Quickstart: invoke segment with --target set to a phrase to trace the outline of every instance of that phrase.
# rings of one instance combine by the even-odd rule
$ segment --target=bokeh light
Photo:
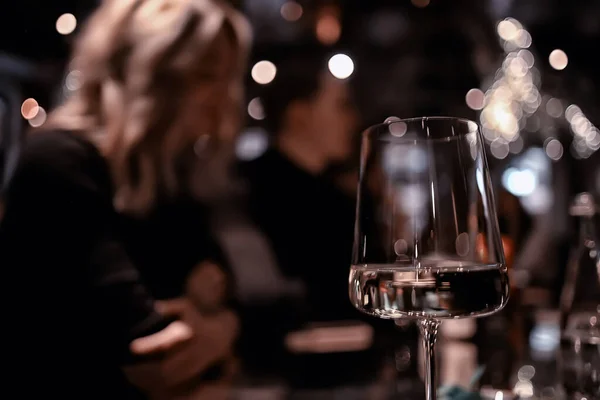
[[[340,23],[337,18],[333,15],[329,14],[325,14],[320,17],[317,21],[315,29],[315,33],[319,41],[327,45],[331,45],[335,43],[339,40],[341,33],[341,27]]]
[[[298,3],[294,1],[288,1],[282,5],[280,11],[282,17],[287,21],[292,22],[297,21],[301,18],[303,14],[303,10],[302,6]]]
[[[512,167],[505,170],[502,176],[502,184],[509,192],[516,196],[521,197],[531,195],[536,189],[538,182],[536,174],[530,169],[519,170]]]
[[[79,70],[73,70],[68,73],[68,74],[65,79],[65,86],[68,90],[73,91],[75,91],[79,89],[83,83],[82,74]]]
[[[251,75],[255,82],[264,85],[272,82],[275,78],[277,72],[277,68],[273,63],[269,61],[264,60],[256,63],[253,67],[251,71]]]
[[[490,145],[490,150],[493,156],[498,159],[503,159],[507,157],[509,153],[509,145],[505,140],[501,138],[496,138]]]
[[[35,99],[31,98],[29,98],[24,101],[23,102],[21,108],[21,113],[24,119],[29,120],[30,120],[36,117],[39,112],[40,108],[38,103]]]
[[[547,101],[546,106],[546,113],[552,117],[557,118],[561,117],[563,112],[563,108],[562,104],[560,100],[556,98],[551,98]]]
[[[536,113],[542,103],[542,96],[540,92],[540,72],[534,67],[535,59],[532,53],[525,48],[532,46],[531,36],[519,21],[513,18],[506,18],[498,23],[497,32],[506,52],[502,66],[496,71],[493,82],[484,93],[483,106],[480,116],[482,132],[486,141],[490,146],[492,156],[501,159],[507,157],[508,153],[517,154],[523,150],[524,142],[521,136],[521,130],[536,132],[540,129],[539,119]],[[550,113],[558,115],[562,114],[562,105],[558,99],[545,104]]]
[[[72,33],[76,29],[77,25],[77,19],[73,14],[69,13],[65,13],[58,18],[56,22],[56,29],[60,34],[64,35],[68,35]]]
[[[556,69],[557,70],[563,70],[567,67],[568,63],[568,58],[566,54],[563,50],[558,49],[554,49],[550,54],[549,57],[549,62],[552,68]]]
[[[38,106],[38,111],[34,117],[28,120],[30,126],[36,128],[40,127],[45,123],[47,118],[47,114],[44,108],[40,106],[39,108]]]
[[[256,120],[263,120],[265,117],[264,113],[264,109],[261,101],[260,98],[256,97],[251,100],[248,105],[247,111],[250,116],[251,117]]]
[[[330,58],[328,63],[328,67],[330,71],[333,76],[339,79],[346,79],[351,76],[354,71],[354,63],[352,59],[348,55],[344,54],[336,54]]]
[[[477,88],[473,88],[468,91],[465,97],[465,100],[468,107],[474,110],[480,110],[484,107],[485,95],[483,91]]]
[[[563,147],[559,140],[553,138],[547,139],[544,145],[545,151],[549,158],[555,161],[557,161],[561,159],[563,155],[564,151]]]
[[[497,33],[503,40],[508,41],[513,40],[519,36],[519,30],[523,28],[519,22],[512,18],[508,18],[504,20],[499,22],[497,26]]]
[[[573,140],[571,146],[571,153],[575,158],[582,159],[588,158],[595,152],[600,149],[600,130],[595,126],[592,123],[578,106],[572,103],[565,111],[565,118],[570,123],[570,127],[573,134]]]
[[[268,136],[267,132],[259,128],[250,128],[242,132],[236,144],[236,150],[235,148],[236,156],[241,160],[246,160],[246,161],[255,159],[261,156],[266,150],[268,146]]]

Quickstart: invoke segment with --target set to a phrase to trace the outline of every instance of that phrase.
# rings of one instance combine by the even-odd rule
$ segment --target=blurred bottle
[[[579,220],[579,234],[578,241],[573,248],[569,258],[565,280],[560,300],[561,324],[561,348],[559,360],[559,371],[565,391],[569,399],[600,399],[600,244],[596,233],[594,220],[597,210],[593,197],[588,193],[581,193],[575,199],[570,210],[571,215]]]

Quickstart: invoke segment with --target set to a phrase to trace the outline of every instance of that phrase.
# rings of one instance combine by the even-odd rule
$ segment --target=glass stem
[[[424,382],[425,384],[426,400],[436,400],[436,374],[435,351],[435,345],[440,321],[433,319],[424,319],[422,320],[418,320],[418,325],[422,338],[424,349],[425,360]]]

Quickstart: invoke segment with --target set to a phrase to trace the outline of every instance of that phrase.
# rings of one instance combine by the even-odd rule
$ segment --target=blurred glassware
[[[597,210],[592,194],[586,193],[580,193],[576,198],[570,209],[571,215],[578,218],[580,231],[578,242],[573,249],[570,256],[564,285],[561,297],[561,324],[562,334],[559,366],[563,387],[569,399],[600,400],[600,244],[597,238],[594,221]]]
[[[561,349],[559,357],[559,372],[565,394],[569,400],[600,400],[600,319],[596,316],[587,316],[583,314],[579,314],[582,318],[573,321],[569,329],[563,334],[561,342]]]
[[[600,243],[597,238],[594,220],[597,209],[592,195],[588,193],[582,193],[577,195],[570,209],[570,214],[578,219],[579,231],[578,241],[573,248],[570,254],[563,288],[560,301],[561,313],[561,330],[567,331],[575,326],[584,314],[590,317],[597,317],[600,312]]]

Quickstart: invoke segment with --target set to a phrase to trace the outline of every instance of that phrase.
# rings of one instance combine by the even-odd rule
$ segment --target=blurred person
[[[278,74],[262,96],[271,142],[270,148],[258,158],[240,165],[240,169],[248,184],[248,207],[252,218],[269,239],[281,270],[288,276],[297,276],[309,281],[309,291],[318,297],[324,296],[338,303],[337,295],[342,297],[341,302],[347,303],[347,283],[343,276],[347,274],[350,261],[354,216],[354,199],[338,189],[325,175],[329,166],[347,160],[353,154],[357,118],[347,81],[335,79],[328,71],[324,54],[315,49],[315,53],[298,52],[278,65]],[[328,308],[315,299],[313,318],[326,318]]]
[[[240,163],[239,169],[247,184],[247,208],[250,219],[268,241],[279,277],[269,267],[259,266],[253,270],[257,280],[272,280],[274,274],[281,286],[270,303],[263,298],[259,306],[246,307],[240,312],[243,333],[240,338],[240,352],[248,370],[268,374],[276,370],[287,375],[289,384],[327,386],[373,378],[359,365],[378,365],[372,350],[373,330],[351,304],[348,297],[348,278],[353,240],[356,199],[336,185],[327,170],[353,157],[358,119],[348,80],[337,80],[328,70],[326,54],[318,49],[295,49],[285,60],[277,63],[277,75],[261,96],[270,136],[270,147],[258,158]],[[339,365],[353,365],[357,368],[340,370]]]
[[[89,20],[75,48],[71,69],[81,72],[82,86],[61,106],[51,113],[45,127],[28,135],[17,167],[4,197],[5,212],[0,227],[0,255],[7,285],[4,291],[9,307],[4,337],[9,347],[5,360],[11,373],[5,387],[25,398],[54,394],[64,398],[136,398],[144,396],[127,381],[127,377],[153,398],[167,398],[186,392],[208,371],[230,357],[237,327],[236,317],[221,305],[224,295],[224,273],[218,268],[219,258],[202,229],[204,217],[187,191],[193,163],[199,162],[193,150],[210,159],[211,148],[226,147],[237,129],[239,103],[249,36],[246,20],[226,5],[209,0],[105,0]],[[199,149],[198,140],[209,145]],[[183,296],[188,289],[195,296]],[[197,305],[207,311],[199,314]]]

